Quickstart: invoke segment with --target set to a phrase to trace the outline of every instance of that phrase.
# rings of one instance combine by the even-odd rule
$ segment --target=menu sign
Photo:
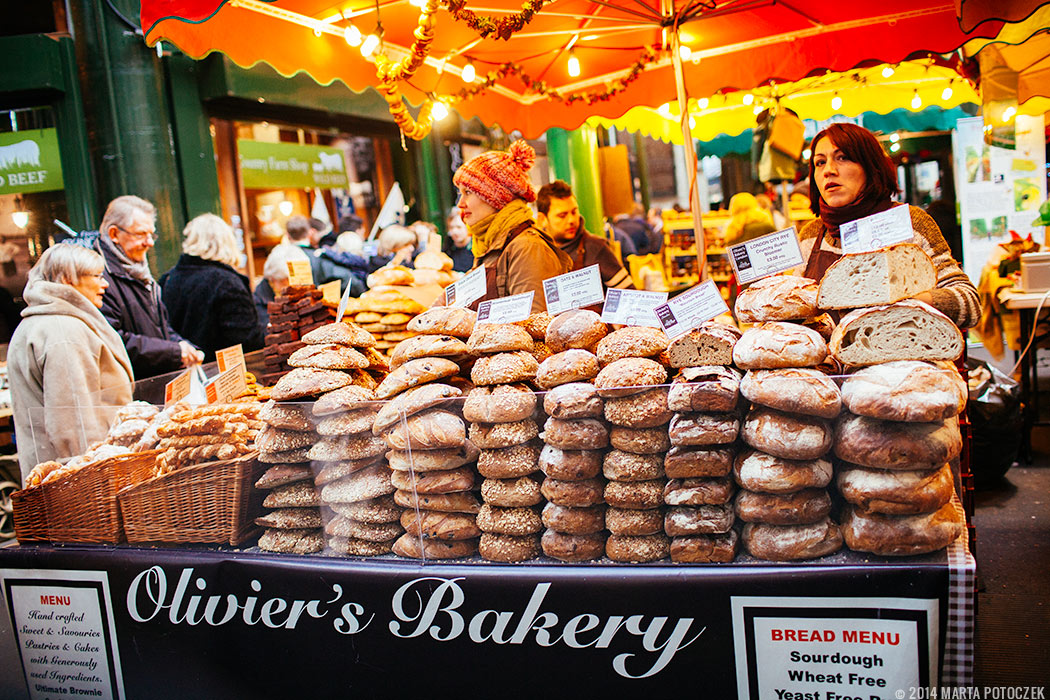
[[[729,247],[729,257],[738,281],[741,285],[751,283],[759,279],[779,273],[802,264],[803,259],[794,228],[788,228]]]
[[[841,225],[840,230],[842,249],[845,254],[864,253],[898,243],[913,241],[914,237],[908,206],[897,206],[885,211]]]
[[[585,268],[544,280],[543,287],[548,314],[555,315],[564,311],[575,309],[602,303],[604,299],[604,294],[598,265],[596,264]]]
[[[665,304],[655,308],[655,313],[668,337],[673,338],[685,334],[707,321],[730,310],[714,282],[709,280],[673,298]]]
[[[601,320],[606,323],[633,326],[647,326],[660,328],[661,325],[653,309],[667,302],[668,294],[664,292],[658,292],[631,290],[609,289],[606,294],[605,302],[601,314]]]
[[[514,323],[525,319],[530,315],[535,292],[531,291],[499,299],[483,301],[479,304],[476,323],[480,324],[485,323],[497,324]]]
[[[475,301],[485,296],[487,289],[486,269],[484,265],[479,265],[457,281],[445,288],[445,300],[447,306],[468,306]]]
[[[240,344],[217,351],[216,356],[219,372],[221,373],[234,368],[238,368],[243,372],[247,372],[242,346],[243,345]]]
[[[246,393],[247,387],[245,372],[240,367],[234,367],[216,376],[205,388],[207,403],[230,403]]]

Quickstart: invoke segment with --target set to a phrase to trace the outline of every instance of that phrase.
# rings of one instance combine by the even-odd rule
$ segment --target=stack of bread
[[[833,433],[831,421],[842,407],[837,383],[817,368],[828,359],[827,343],[818,331],[798,323],[818,316],[816,282],[805,277],[775,276],[758,281],[737,297],[736,312],[741,321],[756,323],[743,334],[732,351],[736,366],[746,371],[739,390],[752,404],[740,434],[749,448],[736,457],[734,472],[741,489],[736,498],[736,515],[746,523],[742,538],[749,553],[757,558],[779,561],[815,558],[835,552],[842,547],[842,533],[830,517],[831,501],[827,488],[831,475],[830,463],[823,458],[831,449]]]
[[[373,434],[381,438],[390,449],[387,458],[391,469],[395,503],[404,509],[400,521],[406,532],[393,545],[393,551],[402,556],[420,559],[444,559],[464,557],[476,553],[479,532],[476,521],[479,505],[475,490],[477,481],[474,466],[478,451],[467,439],[465,422],[461,416],[461,398],[471,385],[461,378],[460,362],[470,358],[466,340],[473,330],[476,314],[468,309],[438,306],[417,316],[409,323],[414,336],[399,343],[391,355],[391,372],[376,390],[378,398],[385,401],[373,424]]]
[[[433,250],[429,248],[418,255],[413,262],[415,268],[413,275],[415,284],[420,285],[436,284],[442,287],[446,287],[457,279],[459,273],[453,271],[454,262],[448,255],[438,250]]]
[[[846,409],[839,419],[835,433],[836,481],[846,505],[841,518],[843,535],[849,548],[885,556],[921,554],[941,549],[956,539],[965,527],[960,509],[953,500],[954,480],[950,463],[959,456],[962,445],[958,419],[967,399],[967,384],[952,364],[964,350],[964,337],[948,317],[920,301],[904,299],[936,286],[934,265],[918,246],[905,244],[870,253],[846,256],[828,269],[820,288],[819,303],[835,309],[855,308],[843,317],[831,338],[830,351],[838,361],[854,370],[842,385],[842,400]]]
[[[408,323],[417,315],[426,310],[423,305],[408,296],[400,289],[412,285],[414,280],[412,271],[402,267],[392,267],[379,269],[368,277],[369,290],[356,299],[351,299],[346,314],[356,323],[376,337],[376,349],[388,354],[401,341],[415,334],[407,329]]]
[[[604,499],[607,504],[606,526],[610,533],[606,546],[606,556],[615,561],[640,563],[667,558],[669,551],[669,541],[664,531],[664,494],[669,487],[664,468],[664,455],[670,444],[666,426],[673,416],[668,404],[667,338],[662,330],[648,327],[626,327],[618,330],[601,339],[597,344],[596,353],[601,369],[593,382],[604,403],[603,414],[610,425],[609,438],[611,448],[603,457],[603,474],[607,481],[604,490]]]
[[[530,384],[535,380],[539,364],[533,355],[534,339],[522,325],[476,323],[468,340],[468,349],[476,358],[470,373],[474,384],[464,405],[464,418],[470,422],[469,439],[480,451],[477,468],[484,480],[481,486],[483,504],[477,517],[477,524],[482,533],[479,543],[479,552],[484,559],[502,562],[519,562],[535,558],[541,553],[539,532],[543,529],[538,505],[543,501],[539,482],[535,475],[539,468],[540,445],[537,439],[539,428],[536,418],[536,396]]]
[[[667,436],[671,446],[663,460],[668,481],[663,500],[669,507],[664,524],[666,534],[671,537],[670,556],[674,562],[703,563],[732,561],[738,548],[738,535],[733,527],[736,520],[732,499],[734,487],[730,474],[738,451],[738,437],[741,413],[740,372],[732,366],[733,349],[742,334],[735,327],[711,320],[675,340],[668,348],[669,364],[679,370],[670,387],[668,405],[675,413]]]
[[[551,355],[538,366],[535,383],[546,392],[542,407],[547,416],[541,436],[544,443],[538,465],[545,475],[541,491],[548,502],[541,513],[546,529],[540,541],[544,552],[548,557],[571,562],[592,560],[604,556],[606,543],[604,493],[605,481],[602,475],[602,461],[608,445],[608,428],[603,419],[604,405],[593,382],[600,371],[595,349],[609,331],[598,315],[590,311],[567,311],[550,320],[545,331],[544,343]]]
[[[157,456],[155,474],[162,475],[184,466],[212,461],[232,459],[251,452],[254,444],[264,435],[260,431],[262,425],[258,419],[260,407],[258,403],[236,403],[232,404],[213,404],[196,407],[188,407],[171,415],[169,421],[157,427],[157,434],[160,440],[156,447],[163,452]]]
[[[270,376],[289,371],[288,358],[304,345],[300,339],[307,333],[334,320],[335,311],[324,304],[322,300],[322,292],[312,285],[293,285],[284,289],[273,302],[268,302],[269,322],[265,336],[264,363]]]

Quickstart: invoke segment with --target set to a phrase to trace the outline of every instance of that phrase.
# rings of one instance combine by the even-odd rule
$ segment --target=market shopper
[[[110,202],[103,217],[95,248],[105,259],[105,275],[108,291],[103,300],[102,313],[123,340],[137,378],[142,379],[179,370],[203,362],[203,354],[171,328],[167,310],[163,303],[159,286],[153,278],[146,256],[154,244],[156,211],[150,202],[133,195],[124,195]]]
[[[839,228],[842,224],[903,205],[894,203],[890,197],[898,193],[896,169],[873,134],[863,127],[839,122],[818,133],[812,141],[809,169],[811,210],[819,217],[804,226],[799,235],[805,266],[804,276],[820,280],[829,266],[842,256]],[[944,237],[931,217],[913,205],[909,210],[916,241],[932,259],[937,273],[937,288],[914,297],[941,311],[963,329],[973,327],[979,319],[980,307],[975,287],[952,256]]]
[[[574,270],[578,270],[597,264],[604,288],[634,289],[633,282],[608,242],[603,238],[590,234],[583,228],[577,201],[569,184],[561,180],[557,180],[540,188],[537,194],[537,222],[540,228],[547,232],[572,260]]]
[[[418,240],[417,233],[408,227],[395,224],[382,229],[378,237],[378,246],[376,254],[371,257],[369,263],[370,273],[380,268],[398,266],[413,267],[413,259],[418,248]]]
[[[572,270],[572,260],[546,233],[536,227],[529,204],[537,198],[528,175],[535,161],[535,152],[526,142],[519,140],[512,143],[508,151],[489,151],[473,158],[458,169],[453,179],[460,192],[458,203],[462,218],[471,236],[476,265],[481,264],[486,268],[487,291],[484,299],[493,299],[533,291],[532,311],[536,313],[547,309],[542,285],[544,280]]]
[[[217,350],[240,344],[245,353],[262,348],[263,338],[248,278],[238,272],[240,254],[234,230],[218,216],[209,213],[197,216],[187,224],[183,232],[183,252],[175,266],[160,278],[163,300],[176,331],[202,350],[206,361],[213,361]]]
[[[730,218],[724,229],[724,238],[726,246],[742,243],[773,232],[776,230],[772,217],[767,211],[760,206],[756,197],[748,192],[738,192],[730,198],[729,208]]]
[[[618,215],[614,220],[614,227],[626,233],[630,238],[636,254],[645,255],[656,251],[650,249],[654,231],[646,219],[646,212],[644,207],[640,202],[635,202],[632,209],[631,213]]]
[[[257,283],[253,296],[258,318],[259,327],[264,335],[269,322],[269,313],[267,304],[276,300],[277,296],[290,284],[289,276],[288,263],[294,260],[308,260],[306,254],[300,247],[289,244],[279,244],[271,250],[264,264],[262,279]]]
[[[286,222],[287,241],[300,247],[306,254],[310,262],[314,284],[319,286],[336,280],[340,280],[340,291],[344,292],[349,284],[351,290],[351,296],[358,297],[364,290],[363,282],[356,277],[351,269],[334,261],[331,256],[326,256],[318,246],[324,232],[312,226],[308,218],[301,216],[292,216]]]
[[[467,226],[463,221],[458,208],[453,208],[447,219],[447,233],[443,247],[443,251],[453,260],[453,270],[457,272],[467,272],[473,267],[474,259],[472,248],[472,241]]]
[[[112,413],[104,409],[131,402],[134,376],[131,360],[120,337],[101,312],[109,283],[104,274],[105,262],[102,256],[91,249],[63,242],[46,250],[31,271],[23,294],[28,307],[22,311],[23,320],[17,327],[8,350],[8,371],[22,479],[40,462],[72,457],[85,451],[90,444],[106,437]]]

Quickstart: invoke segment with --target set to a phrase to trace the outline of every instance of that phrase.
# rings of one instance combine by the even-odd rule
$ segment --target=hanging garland
[[[421,109],[418,120],[412,117],[403,101],[398,85],[398,81],[410,79],[423,64],[429,52],[434,37],[433,16],[437,12],[439,0],[427,0],[421,12],[414,34],[414,41],[408,56],[395,63],[381,53],[376,56],[375,63],[379,84],[377,88],[387,102],[391,114],[402,133],[416,141],[426,137],[432,129],[432,103],[428,102]]]
[[[525,27],[544,4],[544,0],[525,0],[519,13],[503,17],[480,16],[466,8],[467,0],[447,0],[447,9],[455,20],[464,22],[483,38],[487,38],[491,35],[499,39],[508,40],[512,35]]]

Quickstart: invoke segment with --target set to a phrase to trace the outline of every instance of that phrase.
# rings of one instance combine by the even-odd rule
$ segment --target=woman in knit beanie
[[[454,177],[454,183],[460,191],[458,207],[471,235],[475,265],[485,265],[488,291],[483,299],[493,299],[533,291],[532,312],[536,313],[546,309],[542,281],[572,270],[572,261],[547,234],[536,228],[531,209],[528,205],[536,196],[528,176],[529,171],[535,162],[535,152],[526,142],[519,140],[512,144],[507,152],[491,151],[475,157],[459,168]]]

